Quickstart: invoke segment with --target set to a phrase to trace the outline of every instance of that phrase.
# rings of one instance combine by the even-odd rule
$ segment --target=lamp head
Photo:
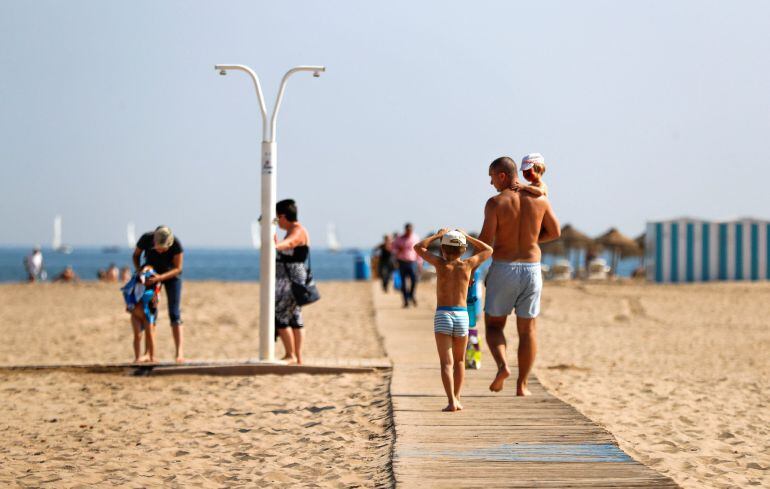
[[[314,71],[313,73],[313,77],[318,78],[320,77],[320,72],[318,71]]]
[[[227,73],[225,69],[221,69],[219,72],[219,73],[221,76],[225,76]]]

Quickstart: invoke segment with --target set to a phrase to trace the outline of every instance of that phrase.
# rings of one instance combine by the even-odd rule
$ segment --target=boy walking
[[[435,267],[437,275],[437,308],[434,318],[434,331],[441,368],[441,378],[449,404],[442,410],[449,412],[461,410],[460,393],[464,379],[465,363],[465,352],[467,344],[469,319],[466,300],[467,291],[472,271],[492,255],[492,248],[485,243],[474,238],[459,230],[442,230],[416,244],[414,248],[418,255]],[[440,237],[442,256],[436,256],[428,251],[429,244]],[[468,242],[473,246],[475,254],[466,259],[460,259],[466,251]]]

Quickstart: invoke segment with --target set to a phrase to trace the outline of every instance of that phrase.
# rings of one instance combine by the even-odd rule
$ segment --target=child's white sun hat
[[[466,238],[462,233],[456,230],[452,230],[443,235],[441,239],[441,245],[454,246],[456,247],[467,246]]]
[[[530,153],[522,157],[521,168],[523,172],[530,169],[537,163],[544,163],[544,157],[539,153]]]

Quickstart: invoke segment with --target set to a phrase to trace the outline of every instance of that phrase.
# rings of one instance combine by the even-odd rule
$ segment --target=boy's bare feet
[[[291,355],[285,355],[281,360],[286,362],[288,364],[298,364],[297,359],[295,356]]]
[[[455,406],[458,411],[464,410],[463,409],[463,408],[462,404],[461,404],[459,399],[456,399],[455,402]]]
[[[458,409],[456,405],[454,404],[448,404],[444,409],[443,407],[442,412],[456,412]]]
[[[183,356],[177,356],[175,362],[176,360],[176,363],[180,364],[185,362],[185,360]]]
[[[531,395],[531,391],[527,388],[527,382],[525,381],[523,382],[517,381],[517,396],[529,396]]]
[[[504,385],[504,381],[510,376],[511,372],[507,365],[503,365],[499,367],[498,372],[493,381],[490,385],[489,389],[494,392],[498,392],[502,390]]]

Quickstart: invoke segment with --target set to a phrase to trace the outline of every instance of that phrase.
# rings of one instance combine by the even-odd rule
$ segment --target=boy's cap
[[[443,235],[441,239],[441,245],[460,247],[463,246],[467,246],[466,239],[464,235],[460,232],[456,230],[452,230]]]
[[[532,153],[525,155],[522,159],[521,167],[523,171],[529,170],[533,167],[535,163],[544,163],[544,157],[539,153]]]
[[[166,226],[159,226],[155,231],[153,237],[154,246],[164,248],[169,248],[173,245],[174,241],[174,237],[172,232],[170,228]]]

